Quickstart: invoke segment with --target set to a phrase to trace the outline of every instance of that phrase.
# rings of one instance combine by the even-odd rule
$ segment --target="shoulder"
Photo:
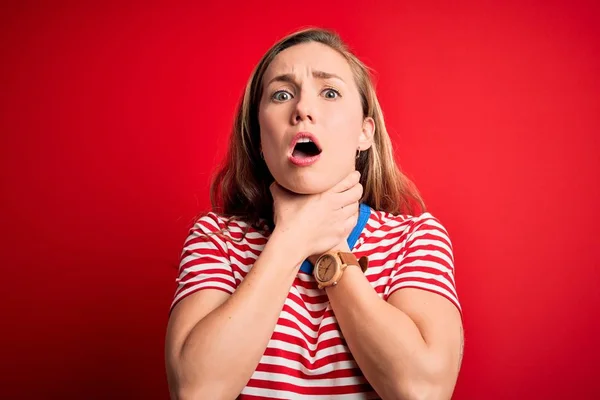
[[[230,240],[237,241],[250,237],[263,236],[266,234],[267,226],[266,222],[262,221],[256,226],[245,220],[238,217],[226,216],[213,211],[209,211],[197,217],[191,230],[193,233],[219,236],[221,240],[230,241]]]
[[[367,224],[372,232],[379,230],[382,231],[396,233],[409,233],[427,227],[434,227],[446,232],[446,229],[440,220],[429,212],[425,212],[419,215],[398,214],[394,214],[384,211],[372,210],[371,215]]]
[[[419,237],[425,237],[434,238],[443,242],[451,248],[451,241],[447,230],[443,223],[435,216],[429,212],[425,212],[419,215],[398,214],[394,214],[383,211],[372,210],[371,215],[367,224],[368,236],[372,239],[376,239],[395,242],[401,241],[406,244]]]
[[[206,233],[215,233],[219,231],[227,228],[228,222],[227,218],[215,212],[211,211],[197,216],[192,228],[200,230]]]

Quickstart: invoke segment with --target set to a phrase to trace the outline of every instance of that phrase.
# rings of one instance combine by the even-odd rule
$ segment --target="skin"
[[[168,380],[172,399],[234,399],[242,390],[256,368],[271,336],[290,288],[303,260],[315,257],[331,249],[350,251],[345,241],[357,221],[358,205],[362,195],[358,172],[354,171],[356,149],[364,150],[373,144],[374,124],[371,119],[362,117],[358,92],[349,65],[339,53],[317,42],[292,47],[279,54],[268,68],[263,81],[264,93],[259,109],[263,155],[275,181],[270,187],[274,202],[275,228],[263,251],[244,280],[232,295],[212,289],[201,290],[186,297],[175,306],[168,323],[165,352]],[[367,379],[383,399],[447,399],[451,396],[460,366],[462,350],[462,321],[456,307],[440,295],[416,289],[400,289],[385,302],[377,295],[358,266],[349,266],[337,286],[325,289],[350,350]],[[288,159],[289,146],[295,132],[309,131],[318,137],[323,149],[321,160],[308,167],[296,167]],[[325,77],[317,71],[335,74],[341,79]],[[272,79],[283,75],[289,76],[286,81]],[[332,87],[340,93],[340,98],[331,92]]]
[[[354,82],[350,66],[339,53],[319,43],[309,43],[292,47],[279,54],[265,74],[265,86],[259,116],[265,159],[277,183],[298,196],[287,196],[285,206],[289,207],[308,193],[319,193],[328,189],[354,169],[354,155],[357,148],[363,150],[372,145],[374,126],[372,119],[363,118],[358,90]],[[451,397],[461,364],[463,340],[461,317],[456,307],[440,295],[413,288],[402,289],[391,295],[387,302],[377,295],[358,266],[350,266],[338,285],[326,288],[326,292],[348,345],[365,376],[383,398],[415,398],[442,399]],[[309,167],[297,167],[287,160],[287,150],[293,133],[307,129],[316,134],[323,147],[323,158]],[[345,238],[329,250],[350,252]],[[323,71],[340,77],[325,79],[317,71]],[[313,263],[321,253],[311,253],[310,259]],[[289,76],[284,82],[278,81],[277,76]],[[338,89],[340,96],[330,93],[331,88]],[[277,195],[280,191],[274,194],[275,202],[282,201]]]
[[[294,193],[303,194],[321,193],[331,188],[355,169],[355,158],[357,150],[366,150],[371,146],[374,132],[374,122],[372,118],[363,118],[360,98],[350,66],[341,54],[320,43],[309,43],[294,46],[283,51],[271,63],[264,75],[263,94],[259,108],[259,119],[263,154],[268,167],[278,184]],[[322,148],[321,159],[311,166],[297,167],[288,160],[290,143],[297,132],[310,132],[316,136]]]

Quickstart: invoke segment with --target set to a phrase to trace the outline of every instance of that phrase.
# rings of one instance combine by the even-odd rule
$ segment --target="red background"
[[[0,391],[1,398],[167,398],[163,357],[164,335],[179,253],[193,216],[209,206],[207,187],[214,164],[223,156],[235,107],[254,64],[275,40],[299,27],[312,24],[336,29],[366,63],[376,70],[378,91],[400,164],[422,192],[431,212],[445,223],[454,242],[458,290],[465,312],[466,350],[454,399],[599,399],[600,326],[598,320],[600,271],[599,224],[600,35],[598,7],[591,2],[496,2],[421,4],[332,3],[322,2],[269,2],[260,6],[220,2],[216,5],[53,5],[26,3],[3,7],[0,22],[1,157],[2,201],[2,364]]]

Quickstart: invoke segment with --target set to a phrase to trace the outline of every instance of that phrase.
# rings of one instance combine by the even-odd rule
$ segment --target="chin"
[[[283,187],[292,192],[299,194],[316,194],[324,192],[335,186],[336,180],[331,177],[327,177],[322,173],[312,172],[306,171],[306,173],[294,174],[296,176],[290,176],[291,174],[289,174],[281,179],[277,179],[277,182]]]

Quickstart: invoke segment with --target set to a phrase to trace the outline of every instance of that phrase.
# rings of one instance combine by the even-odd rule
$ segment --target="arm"
[[[301,263],[308,255],[322,253],[346,237],[356,223],[359,199],[362,194],[358,172],[353,172],[326,193],[311,195],[298,195],[290,193],[274,182],[270,187],[274,200],[274,219],[276,226],[260,256],[239,286],[235,289],[235,281],[223,243],[216,239],[194,238],[185,251],[192,259],[182,271],[176,301],[191,290],[206,289],[224,289],[228,293],[219,293],[214,290],[202,290],[179,301],[174,308],[169,323],[166,341],[166,363],[170,390],[173,398],[205,398],[210,399],[233,398],[241,392],[259,363],[271,337],[284,303]],[[208,231],[214,230],[214,223],[209,223]]]
[[[339,324],[349,347],[366,378],[383,398],[418,399],[447,399],[451,398],[461,364],[463,339],[461,317],[454,287],[452,246],[445,230],[431,215],[415,222],[408,234],[391,276],[387,301],[379,297],[359,268],[354,266],[349,267],[338,285],[327,289],[327,293]],[[343,251],[349,251],[346,245]]]
[[[454,305],[439,295],[418,289],[408,288],[400,290],[391,295],[388,302],[379,297],[358,267],[352,266],[347,269],[338,285],[326,289],[331,305],[351,352],[369,383],[385,399],[450,399],[459,372],[462,335],[460,314]]]
[[[287,295],[299,268],[301,257],[291,257],[296,252],[281,236],[274,233],[248,275],[232,295],[216,290],[201,290],[181,300],[174,308],[168,325],[166,341],[166,353],[167,373],[172,399],[234,399],[244,388],[258,364],[271,336]]]

